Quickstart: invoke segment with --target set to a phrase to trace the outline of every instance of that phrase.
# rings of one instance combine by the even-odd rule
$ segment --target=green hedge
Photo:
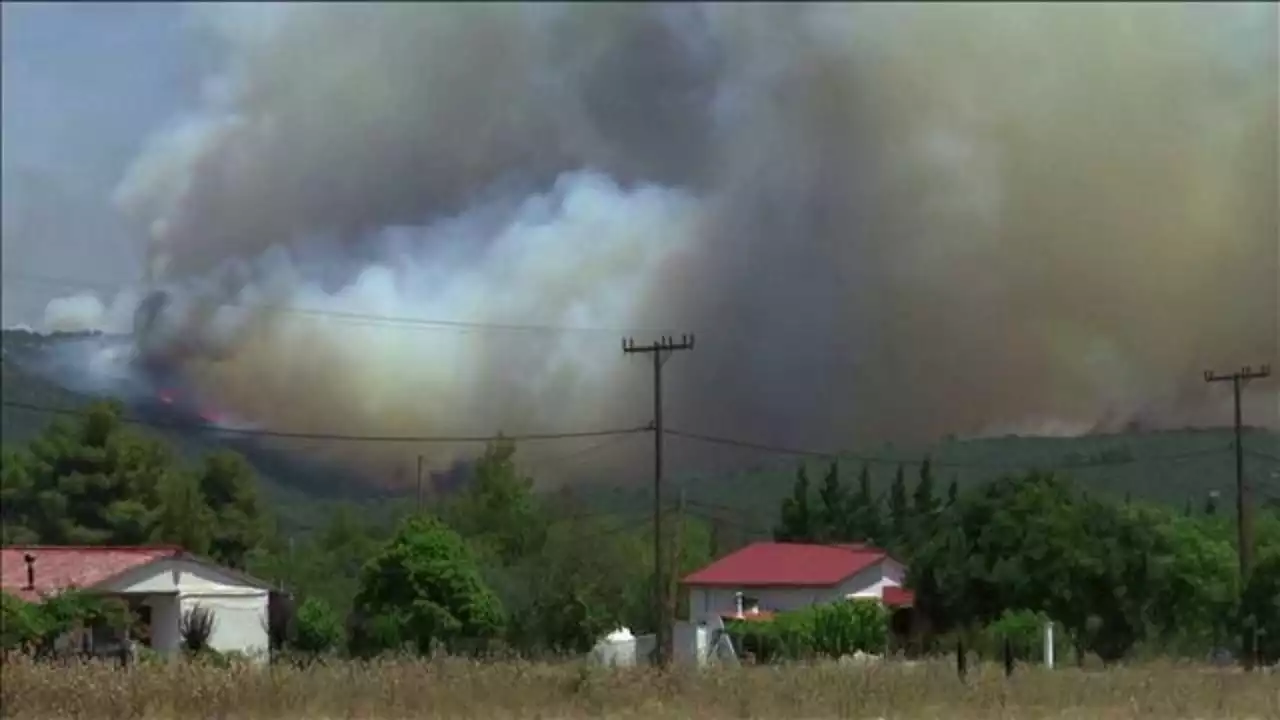
[[[800,610],[780,613],[771,620],[731,620],[726,623],[726,628],[740,656],[749,653],[761,662],[843,656],[860,651],[871,654],[884,654],[889,628],[889,613],[879,601],[854,599],[808,607]]]
[[[64,634],[78,627],[91,627],[100,623],[115,628],[125,628],[132,619],[127,607],[119,600],[100,597],[72,590],[47,599],[41,603],[30,603],[7,593],[0,593],[0,648],[7,650],[21,650],[40,654],[52,651],[55,641]]]

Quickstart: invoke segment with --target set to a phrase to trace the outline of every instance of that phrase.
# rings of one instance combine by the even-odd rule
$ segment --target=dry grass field
[[[1219,719],[1280,718],[1280,676],[1270,674],[1155,665],[1096,672],[1026,668],[1007,681],[994,666],[975,673],[962,685],[949,665],[842,666],[834,664],[693,671],[607,670],[572,664],[499,663],[481,664],[455,660],[328,664],[301,668],[282,666],[265,669],[242,666],[218,668],[196,664],[145,665],[126,671],[104,665],[51,666],[18,659],[5,662],[1,687],[4,718],[152,718],[165,720],[250,718],[268,720],[351,718],[371,719],[432,718],[874,718],[978,720],[1001,718],[1077,718],[1081,720],[1207,718]]]

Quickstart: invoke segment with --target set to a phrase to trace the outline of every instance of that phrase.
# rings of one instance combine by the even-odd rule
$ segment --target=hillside
[[[1012,473],[1036,469],[1065,473],[1092,493],[1165,503],[1181,507],[1190,502],[1201,508],[1211,491],[1219,492],[1218,506],[1230,513],[1236,499],[1233,433],[1228,427],[1135,433],[1071,438],[1005,437],[950,441],[913,451],[885,447],[847,453],[840,460],[841,479],[852,485],[866,463],[876,492],[886,493],[901,463],[909,489],[915,485],[923,457],[929,457],[938,494],[953,480],[961,490]],[[776,521],[779,505],[792,491],[798,465],[804,461],[815,494],[829,465],[824,460],[758,455],[749,469],[724,473],[687,474],[672,469],[667,497],[674,504],[683,493],[688,514],[720,519],[747,537],[766,535]],[[1280,504],[1280,434],[1255,429],[1247,431],[1245,469],[1257,502]],[[613,487],[592,488],[583,492],[591,505],[620,510],[651,502],[651,487]],[[743,465],[754,461],[744,457]]]
[[[886,491],[900,463],[905,465],[908,483],[914,484],[922,458],[930,456],[939,493],[953,480],[963,489],[1007,473],[1033,469],[1064,471],[1093,492],[1182,505],[1189,501],[1201,506],[1210,490],[1220,492],[1220,505],[1227,509],[1235,502],[1234,459],[1229,428],[1136,433],[1075,438],[1007,437],[948,441],[929,448],[907,450],[888,446],[847,453],[841,460],[842,478],[852,484],[865,461],[878,492]],[[399,501],[353,474],[308,461],[301,455],[266,447],[252,436],[233,436],[198,428],[152,413],[141,416],[136,408],[129,414],[146,422],[148,431],[163,437],[189,459],[223,447],[242,453],[261,475],[265,493],[287,529],[303,532],[314,527],[336,503],[357,503],[376,513]],[[668,463],[672,502],[683,492],[688,513],[721,518],[747,536],[766,534],[774,521],[780,500],[790,493],[799,459],[767,451],[731,451],[717,471],[686,473],[677,456]],[[5,358],[0,365],[5,403],[0,420],[0,436],[5,444],[28,441],[57,415],[8,406],[8,402],[73,411],[90,401],[86,396],[71,392],[20,368],[15,360],[59,338],[9,330],[1,335]],[[1253,429],[1246,438],[1246,472],[1261,501],[1280,499],[1280,435]],[[586,485],[576,493],[590,508],[634,514],[650,505],[651,486],[645,483],[628,486]],[[809,459],[809,476],[816,489],[826,470],[826,462]]]
[[[190,419],[156,411],[140,412],[135,407],[128,414],[138,426],[168,442],[181,456],[191,461],[216,450],[231,449],[246,457],[260,477],[264,494],[280,519],[281,528],[287,532],[306,532],[323,522],[330,509],[340,503],[359,503],[376,512],[393,499],[345,472],[307,461],[302,457],[265,447],[251,436],[232,436],[192,426]],[[46,344],[64,339],[59,336],[45,336],[18,330],[4,330],[0,340],[4,356],[0,363],[0,389],[5,404],[0,409],[0,442],[6,445],[24,443],[36,436],[51,422],[90,403],[93,398],[69,390],[24,369],[26,362]],[[15,404],[65,411],[60,413],[14,406]]]

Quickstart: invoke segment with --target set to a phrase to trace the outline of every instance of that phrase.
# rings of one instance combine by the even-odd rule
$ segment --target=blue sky
[[[3,7],[3,50],[2,161],[4,218],[3,253],[4,323],[34,321],[48,298],[72,290],[17,280],[15,274],[87,279],[110,285],[139,276],[138,243],[110,205],[111,191],[150,133],[194,101],[208,48],[187,28],[185,6],[177,3],[82,3],[5,3]]]

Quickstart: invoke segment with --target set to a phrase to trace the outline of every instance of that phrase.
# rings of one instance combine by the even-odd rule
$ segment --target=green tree
[[[1147,572],[1138,591],[1150,600],[1143,617],[1167,650],[1199,657],[1226,638],[1239,584],[1234,544],[1205,523],[1176,515],[1171,509],[1133,505],[1122,510],[1124,522],[1152,536],[1145,549]]]
[[[206,503],[194,476],[188,473],[173,473],[159,491],[159,504],[153,513],[152,532],[151,539],[156,542],[177,545],[192,553],[204,555],[209,553],[215,516]]]
[[[19,488],[15,512],[23,517],[25,529],[47,544],[140,544],[150,539],[150,513],[157,503],[157,489],[175,473],[174,459],[161,443],[129,431],[120,420],[121,406],[117,403],[97,403],[74,421],[55,421],[29,445],[16,473],[5,481]]]
[[[890,491],[888,508],[889,514],[889,529],[888,534],[890,549],[900,550],[909,545],[910,535],[910,520],[911,514],[905,482],[904,467],[899,464]]]
[[[1033,474],[1022,478],[1003,478],[961,498],[941,523],[942,531],[916,551],[909,568],[910,582],[922,610],[929,615],[940,632],[959,626],[987,624],[999,618],[1007,610],[1043,611],[1072,628],[1083,628],[1089,613],[1082,584],[1104,551],[1085,531],[1080,501],[1067,483],[1051,475]]]
[[[217,452],[205,457],[197,473],[198,486],[213,518],[214,528],[210,542],[210,554],[212,558],[233,568],[246,569],[249,552],[262,542],[265,534],[259,503],[254,472],[242,456],[229,452]]]
[[[814,538],[814,520],[809,504],[810,485],[806,467],[802,462],[798,467],[792,496],[782,502],[780,523],[774,530],[774,540],[781,542],[811,542]]]
[[[14,448],[4,448],[0,453],[0,543],[5,545],[18,544],[33,544],[39,542],[39,508],[30,466],[29,455]]]
[[[936,527],[941,509],[941,504],[935,496],[935,492],[931,461],[927,457],[920,467],[919,480],[913,493],[911,507],[912,543],[913,547],[923,543],[932,535]]]
[[[833,461],[828,468],[819,491],[821,506],[818,515],[815,531],[816,539],[822,542],[842,542],[851,540],[849,516],[850,502],[847,488],[841,483],[838,462]]]
[[[493,555],[501,565],[509,565],[537,551],[544,540],[546,521],[533,490],[533,479],[520,474],[514,460],[516,445],[509,440],[500,438],[489,444],[476,464],[472,481],[445,512],[446,520],[484,555]]]
[[[353,636],[353,649],[362,653],[390,649],[406,643],[421,653],[429,653],[437,642],[456,649],[498,638],[504,629],[504,614],[498,598],[482,580],[478,566],[466,542],[453,530],[434,518],[418,516],[405,520],[387,545],[363,567],[354,606],[369,628]]]
[[[6,449],[2,477],[4,534],[6,542],[62,544],[108,544],[131,545],[158,541],[176,543],[196,553],[209,552],[217,559],[242,568],[245,554],[262,540],[254,477],[244,460],[231,452],[207,457],[200,471],[193,475],[182,466],[161,440],[128,429],[121,419],[121,406],[117,403],[97,403],[75,419],[53,422],[24,449]]]
[[[958,481],[953,478],[948,486],[946,503],[944,507],[949,508],[955,505],[959,498]]]
[[[319,598],[308,598],[300,604],[296,612],[295,625],[294,648],[301,652],[313,655],[327,654],[340,646],[343,638],[343,626],[339,617],[329,605]]]
[[[873,494],[869,466],[864,462],[859,474],[857,490],[850,500],[849,516],[851,525],[848,540],[875,544],[885,541],[885,530],[878,498]]]
[[[514,567],[492,570],[489,576],[510,615],[508,640],[529,651],[584,652],[590,649],[601,636],[623,624],[633,628],[646,624],[649,613],[652,568],[651,545],[634,533],[621,532],[628,527],[618,521],[599,517],[575,517],[551,524],[543,550]]]
[[[929,615],[939,629],[989,624],[1011,609],[1043,613],[1063,624],[1079,645],[1108,661],[1123,658],[1139,641],[1158,640],[1167,648],[1200,654],[1222,636],[1236,590],[1230,542],[1204,521],[1181,518],[1169,510],[1086,498],[1063,479],[1051,475],[1035,474],[1003,479],[965,496],[945,512],[938,534],[916,552],[909,571],[919,607]]]
[[[1247,627],[1256,627],[1258,632],[1258,651],[1264,661],[1270,664],[1280,662],[1280,552],[1270,552],[1260,558],[1251,571],[1248,582],[1242,595],[1243,620]]]
[[[1156,570],[1159,539],[1154,528],[1142,523],[1133,522],[1129,506],[1109,504],[1098,499],[1086,499],[1078,505],[1079,523],[1090,543],[1081,547],[1080,564],[1075,567],[1076,586],[1086,593],[1086,601],[1075,604],[1078,610],[1087,610],[1089,615],[1081,617],[1079,613],[1068,622],[1084,646],[1108,662],[1119,660],[1146,635],[1147,621],[1154,609],[1154,589],[1157,585]]]

